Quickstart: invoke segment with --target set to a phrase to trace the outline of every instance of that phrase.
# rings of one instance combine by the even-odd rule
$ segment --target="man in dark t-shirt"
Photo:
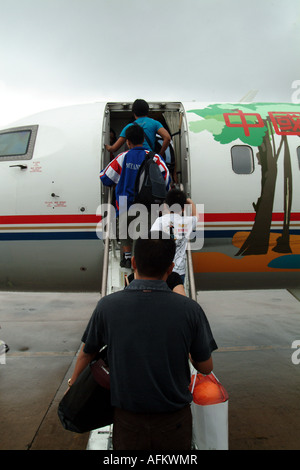
[[[83,347],[79,355],[70,383],[72,384],[83,368],[97,353],[103,345],[108,344],[108,361],[110,369],[111,393],[112,404],[115,408],[113,443],[115,450],[189,450],[191,446],[192,425],[190,407],[192,396],[189,390],[190,379],[189,356],[196,369],[205,374],[210,373],[213,367],[211,353],[217,348],[208,321],[201,307],[191,299],[173,292],[169,289],[165,281],[172,270],[176,243],[171,239],[163,239],[152,233],[152,239],[137,239],[132,261],[136,277],[125,290],[106,296],[99,301],[82,337]]]

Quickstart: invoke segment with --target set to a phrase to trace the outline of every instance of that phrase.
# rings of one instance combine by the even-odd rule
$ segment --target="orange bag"
[[[189,389],[193,395],[193,399],[194,403],[198,404],[203,406],[216,404],[224,402],[228,400],[228,393],[212,372],[208,375],[203,375],[198,372],[196,375],[196,381],[195,379],[195,375],[192,375],[191,379],[191,383]]]
[[[197,373],[192,376],[189,389],[193,395],[193,400],[191,404],[191,409],[193,420],[193,448],[200,450],[228,450],[228,394],[225,389],[212,372],[207,376]]]

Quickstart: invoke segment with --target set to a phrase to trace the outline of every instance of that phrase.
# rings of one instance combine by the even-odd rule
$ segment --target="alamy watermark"
[[[295,90],[292,94],[291,99],[292,103],[297,104],[299,104],[300,102],[300,80],[294,80],[291,85],[292,89],[296,89]]]
[[[0,340],[0,365],[5,365],[6,363],[6,358],[7,346],[4,341]]]
[[[291,346],[293,350],[294,348],[295,350],[291,357],[292,363],[295,365],[299,365],[300,363],[300,340],[294,340]]]
[[[178,203],[169,207],[165,204],[152,204],[150,211],[142,204],[133,204],[127,210],[127,197],[122,195],[119,199],[119,217],[116,216],[116,208],[111,204],[101,204],[97,209],[97,215],[101,215],[101,220],[97,225],[96,232],[99,239],[106,239],[108,235],[112,239],[117,239],[125,240],[129,237],[133,240],[140,238],[155,238],[157,232],[151,232],[151,228],[160,214],[178,214],[183,215],[179,223],[175,221],[171,231],[167,231],[165,226],[161,226],[160,230],[164,233],[166,237],[173,237],[176,239],[186,237],[190,243],[189,245],[191,250],[199,250],[203,247],[204,241],[204,204],[195,204],[197,221],[197,225],[192,225],[191,219],[192,213],[192,205],[187,203],[182,211]]]

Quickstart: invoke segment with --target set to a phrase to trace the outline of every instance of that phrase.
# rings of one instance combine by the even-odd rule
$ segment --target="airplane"
[[[299,288],[300,259],[300,105],[290,103],[204,103],[196,102],[150,102],[150,116],[161,122],[170,132],[176,160],[176,179],[195,203],[204,205],[204,245],[199,249],[190,243],[196,290],[248,289],[263,288]],[[131,102],[96,102],[45,111],[19,120],[0,131],[0,291],[31,291],[100,292],[101,288],[104,247],[99,206],[107,201],[107,189],[99,181],[99,174],[112,158],[104,145],[109,144],[111,128],[118,135],[123,127],[132,121]]]

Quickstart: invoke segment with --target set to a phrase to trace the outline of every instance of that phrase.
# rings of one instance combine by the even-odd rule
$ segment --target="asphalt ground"
[[[219,349],[214,354],[214,372],[229,393],[229,450],[300,450],[300,365],[292,363],[292,354],[296,351],[292,347],[293,342],[300,339],[300,301],[284,289],[267,291],[248,291],[198,292],[198,300],[206,313]],[[99,298],[99,294],[13,293],[1,292],[0,297],[0,338],[11,348],[0,365],[0,450],[86,450],[89,434],[77,434],[64,430],[57,416],[57,406],[67,387],[67,382],[75,363],[82,333]]]
[[[88,320],[99,298],[98,294],[8,293],[0,293],[0,338],[8,344],[10,349],[6,356],[6,365],[0,365],[0,450],[78,450],[85,449],[88,439],[88,434],[77,434],[64,430],[57,416],[57,406],[67,387],[67,380],[71,374],[81,342],[81,337]]]

